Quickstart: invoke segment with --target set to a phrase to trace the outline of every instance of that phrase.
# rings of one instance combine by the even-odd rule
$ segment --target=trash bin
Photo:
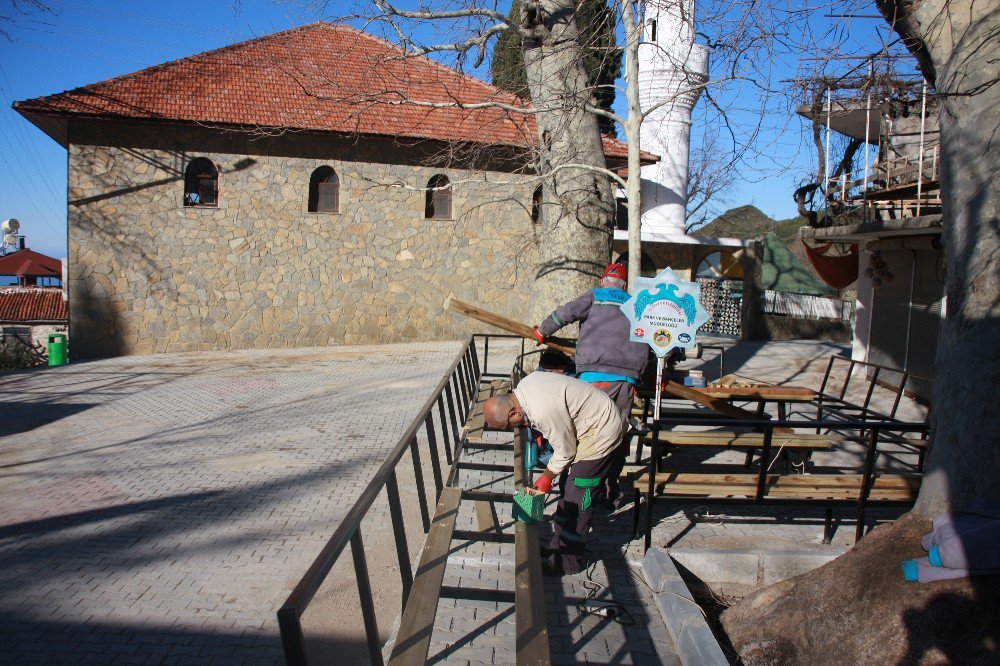
[[[48,366],[59,366],[67,363],[67,338],[66,334],[60,333],[53,333],[48,336]]]

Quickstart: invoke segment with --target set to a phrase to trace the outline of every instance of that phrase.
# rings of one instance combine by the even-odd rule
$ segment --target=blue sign
[[[630,340],[649,344],[658,356],[663,357],[673,347],[694,348],[697,329],[709,320],[709,315],[700,303],[700,285],[695,282],[686,282],[679,279],[669,267],[653,278],[637,278],[634,293],[620,308],[631,322]]]

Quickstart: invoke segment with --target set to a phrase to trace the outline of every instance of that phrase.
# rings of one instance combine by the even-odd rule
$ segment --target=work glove
[[[547,338],[539,331],[538,327],[533,328],[533,334],[535,338],[539,344],[544,344]]]
[[[552,479],[543,474],[536,479],[534,484],[534,488],[539,491],[547,494],[551,492],[552,488]]]

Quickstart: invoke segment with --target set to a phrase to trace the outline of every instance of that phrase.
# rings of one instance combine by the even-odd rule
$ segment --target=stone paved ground
[[[0,609],[0,653],[6,663],[272,663],[282,661],[275,612],[461,348],[458,343],[400,345],[391,359],[380,347],[344,347],[263,352],[207,353],[119,358],[5,375],[0,379]]]

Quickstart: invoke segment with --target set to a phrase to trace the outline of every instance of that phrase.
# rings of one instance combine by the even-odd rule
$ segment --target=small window
[[[184,189],[184,206],[217,206],[218,184],[218,171],[212,161],[204,157],[192,159],[185,170]]]
[[[626,198],[616,198],[615,220],[614,227],[615,230],[626,231],[628,230],[628,203]]]
[[[434,176],[428,181],[425,202],[425,219],[450,219],[452,215],[452,185],[446,176],[439,174]]]
[[[334,170],[328,166],[321,166],[312,173],[310,181],[308,208],[308,212],[339,213],[339,180]]]
[[[531,208],[531,220],[533,224],[539,224],[542,220],[542,199],[543,193],[542,186],[538,186],[533,192]]]

